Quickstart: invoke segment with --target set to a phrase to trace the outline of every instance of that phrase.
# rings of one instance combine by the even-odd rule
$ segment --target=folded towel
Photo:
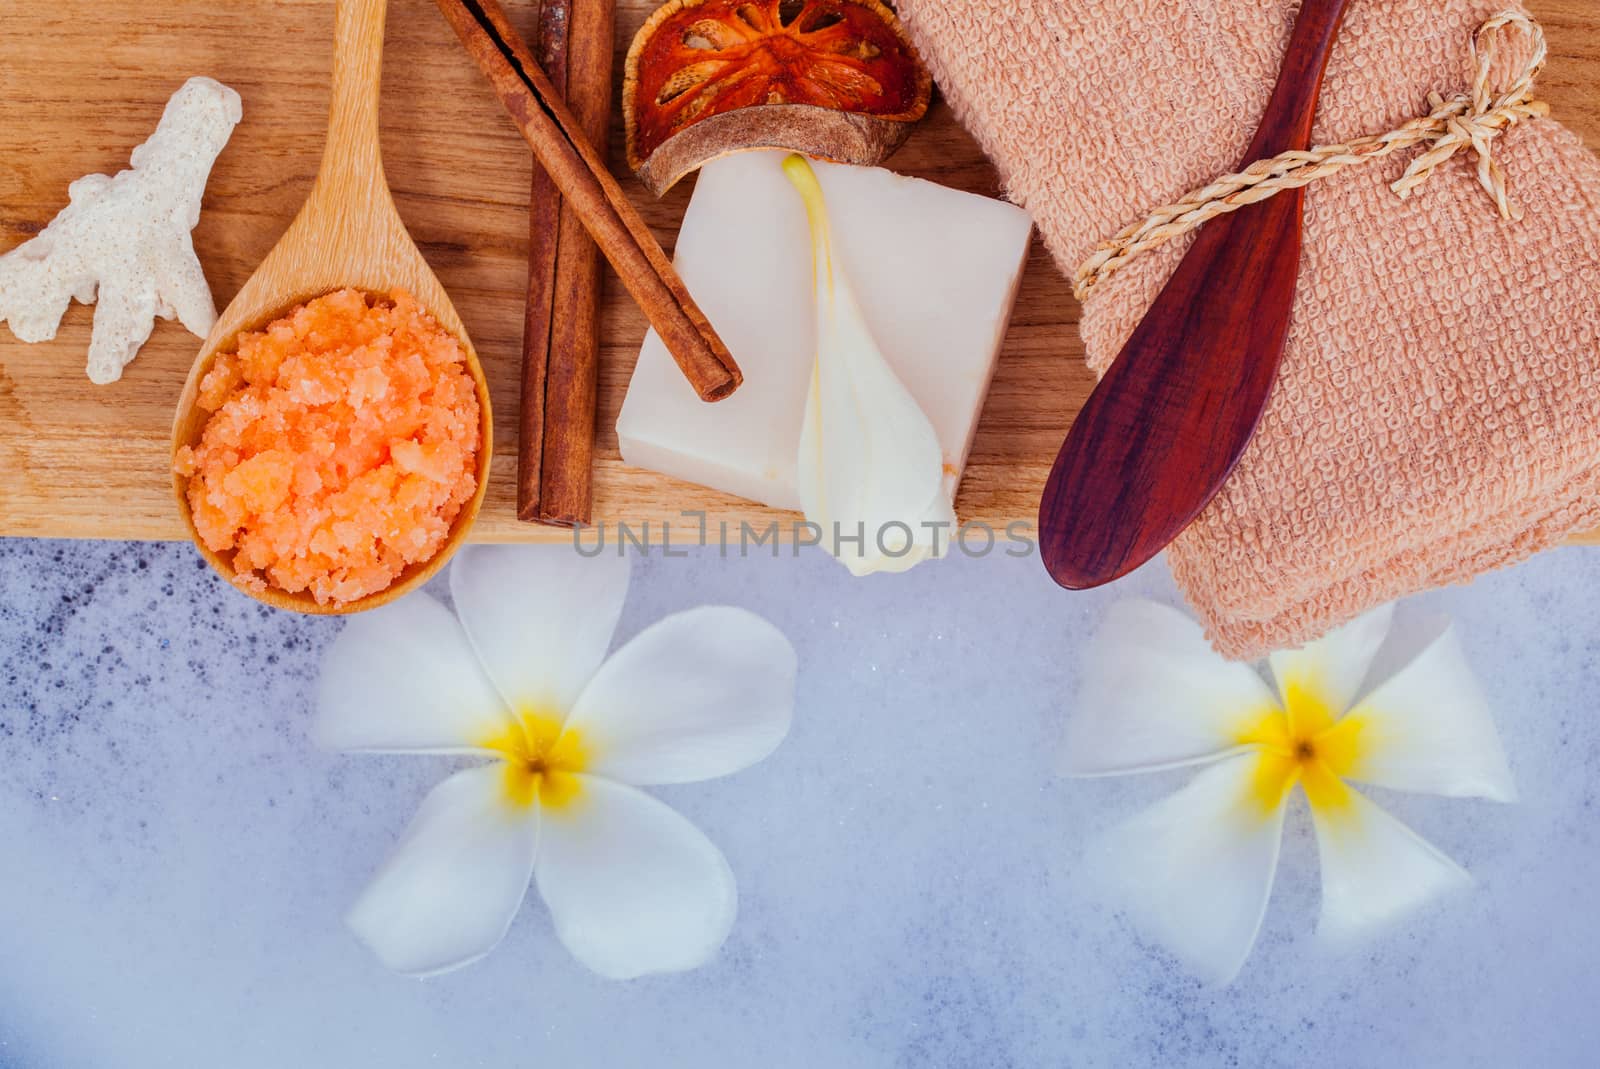
[[[1600,522],[1600,162],[1556,122],[1539,118],[1511,129],[1493,148],[1524,220],[1505,221],[1477,181],[1470,153],[1455,158],[1405,201],[1390,191],[1416,150],[1343,172],[1309,187],[1302,277],[1281,378],[1255,439],[1219,497],[1168,551],[1172,570],[1220,650],[1239,659],[1307,641],[1376,604],[1516,561]],[[1073,272],[1099,240],[1240,164],[1275,80],[1299,4],[1286,0],[900,0],[899,11],[953,107],[994,161],[1012,199],[1031,212],[1062,269]],[[1386,0],[1352,4],[1331,62],[1314,138],[1320,144],[1388,130],[1429,110],[1428,93],[1455,94],[1471,86],[1471,36],[1506,0]],[[1147,255],[1097,286],[1088,296],[1081,327],[1092,368],[1103,373],[1187,250],[1188,237]],[[1495,64],[1511,72],[1526,62],[1526,43],[1516,43]]]

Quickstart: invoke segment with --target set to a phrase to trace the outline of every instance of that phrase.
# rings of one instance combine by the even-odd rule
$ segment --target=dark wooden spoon
[[[1076,420],[1051,472],[1040,507],[1040,551],[1049,573],[1063,588],[1088,589],[1122,577],[1160,552],[1200,514],[1230,475],[1254,432],[1272,390],[1286,343],[1301,258],[1303,190],[1286,192],[1204,225],[1194,244]],[[1348,0],[1304,0],[1279,80],[1243,165],[1290,150],[1307,148],[1325,71]]]

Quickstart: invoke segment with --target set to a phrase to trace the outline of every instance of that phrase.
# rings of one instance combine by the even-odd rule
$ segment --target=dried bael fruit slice
[[[751,148],[783,148],[838,162],[877,166],[899,146],[928,107],[933,84],[894,14],[878,0],[671,0],[650,18],[635,37],[627,59],[624,92],[628,161],[658,196],[687,173],[720,156]]]

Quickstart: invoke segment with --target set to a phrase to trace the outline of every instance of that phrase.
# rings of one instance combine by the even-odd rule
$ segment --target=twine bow
[[[1446,99],[1434,91],[1427,100],[1433,111],[1386,133],[1365,136],[1346,143],[1291,151],[1255,162],[1241,172],[1226,175],[1164,207],[1100,244],[1074,275],[1075,294],[1081,301],[1097,285],[1138,257],[1214,219],[1345,170],[1423,143],[1431,144],[1390,188],[1403,200],[1425,183],[1441,165],[1467,149],[1476,154],[1478,182],[1494,200],[1502,218],[1521,220],[1523,212],[1509,200],[1505,175],[1493,153],[1494,143],[1507,129],[1525,120],[1549,115],[1548,104],[1534,98],[1534,82],[1548,59],[1548,47],[1542,28],[1535,19],[1516,11],[1505,11],[1489,19],[1475,32],[1471,44],[1476,70],[1471,90]],[[1529,44],[1529,59],[1499,93],[1490,85],[1502,31],[1515,32]]]

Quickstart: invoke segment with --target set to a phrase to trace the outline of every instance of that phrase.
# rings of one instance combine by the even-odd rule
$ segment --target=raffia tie
[[[1549,105],[1534,98],[1534,82],[1549,58],[1545,34],[1537,21],[1517,11],[1505,11],[1484,22],[1470,42],[1477,69],[1471,91],[1446,99],[1436,92],[1427,97],[1432,111],[1389,132],[1256,161],[1243,171],[1227,175],[1156,211],[1100,244],[1074,275],[1075,292],[1080,302],[1097,285],[1139,257],[1222,215],[1422,143],[1431,146],[1411,163],[1392,189],[1402,200],[1427,181],[1439,166],[1466,149],[1476,154],[1478,182],[1494,200],[1503,218],[1521,220],[1522,211],[1510,202],[1505,175],[1493,155],[1493,142],[1508,129],[1524,120],[1549,115]],[[1517,33],[1531,45],[1530,57],[1505,89],[1496,94],[1490,83],[1501,30]]]

